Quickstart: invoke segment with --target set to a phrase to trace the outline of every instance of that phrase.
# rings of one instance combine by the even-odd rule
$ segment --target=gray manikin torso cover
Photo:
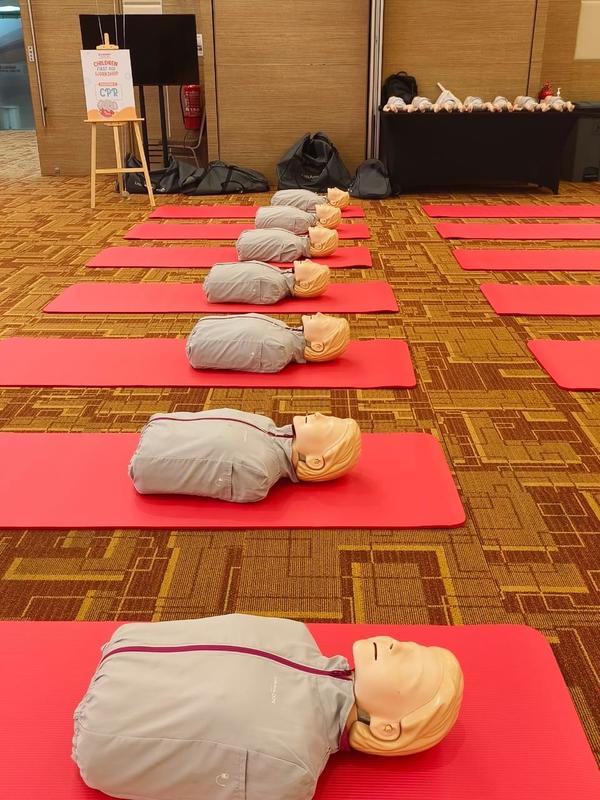
[[[274,228],[272,229],[254,229],[243,231],[236,242],[236,248],[239,261],[253,260],[290,262],[310,256],[310,244],[308,236],[299,236],[287,230]]]
[[[270,373],[279,372],[291,362],[305,363],[304,352],[306,343],[302,329],[290,328],[280,320],[258,313],[206,316],[196,323],[187,340],[186,351],[191,365],[196,369],[215,369]]]
[[[352,680],[344,657],[324,658],[304,624],[275,618],[232,615],[204,619],[172,622],[127,624],[119,628],[102,651],[104,657],[75,713],[73,756],[86,783],[110,795],[138,800],[310,800],[329,755],[337,751],[343,727],[354,701]]]
[[[328,201],[327,197],[305,189],[288,189],[275,192],[271,199],[271,205],[276,206],[292,206],[305,211],[314,212],[316,205],[326,204]]]
[[[139,443],[129,465],[129,473],[138,492],[142,494],[180,494],[207,497],[241,503],[256,502],[266,497],[271,487],[282,478],[298,481],[292,462],[293,427],[289,425],[278,428],[271,419],[265,416],[225,408],[198,412],[176,412],[169,414],[154,414],[141,433]]]
[[[214,264],[203,283],[204,291],[209,303],[233,303],[272,304],[293,295],[295,277],[293,269],[283,269],[258,261]]]
[[[280,206],[276,205],[272,206],[261,207],[257,212],[255,220],[255,224],[256,228],[279,228],[288,230],[298,235],[303,235],[307,233],[309,228],[317,225],[317,219],[316,214],[308,212],[292,206]]]

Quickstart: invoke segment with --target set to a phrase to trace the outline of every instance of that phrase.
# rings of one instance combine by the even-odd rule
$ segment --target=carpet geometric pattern
[[[388,280],[402,306],[399,314],[348,315],[353,339],[400,337],[409,343],[419,385],[413,390],[86,389],[0,388],[0,431],[137,431],[155,411],[187,411],[227,406],[267,414],[283,425],[295,413],[314,411],[355,417],[364,431],[425,431],[441,441],[466,509],[467,524],[452,530],[86,531],[0,530],[0,619],[81,620],[163,620],[234,612],[280,615],[308,621],[439,624],[524,623],[543,631],[552,645],[600,764],[600,395],[563,391],[539,368],[525,345],[530,338],[600,338],[598,318],[496,316],[478,288],[490,275],[462,271],[419,202],[557,202],[545,191],[481,191],[364,201],[375,269],[336,270],[334,281]],[[132,225],[146,219],[150,210],[143,196],[122,200],[102,181],[96,211],[89,210],[88,182],[81,178],[36,177],[33,136],[0,133],[0,336],[131,337],[186,336],[195,321],[195,315],[44,315],[40,309],[61,290],[77,281],[199,281],[198,270],[89,270],[84,263],[103,247],[124,244],[122,236]],[[598,284],[599,274],[581,273],[494,273],[498,282]],[[595,184],[562,184],[561,202],[600,202],[600,191]],[[215,201],[265,203],[267,195],[234,196]],[[556,242],[555,247],[594,247],[593,243]],[[203,202],[167,196],[158,202]]]

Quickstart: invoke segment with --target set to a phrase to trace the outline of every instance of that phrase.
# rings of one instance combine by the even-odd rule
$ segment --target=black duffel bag
[[[316,191],[322,191],[332,187],[347,189],[351,181],[351,177],[336,148],[331,141],[324,133],[319,132],[313,135],[307,133],[286,152],[277,165],[278,189],[294,189],[298,188]]]
[[[184,183],[191,178],[197,169],[185,163],[176,161],[171,155],[167,167],[150,171],[150,179],[154,194],[176,194],[181,193]],[[148,194],[143,173],[126,173],[124,176],[125,190],[131,194]],[[142,165],[138,158],[129,152],[125,157],[125,167],[141,169]]]
[[[182,188],[183,193],[187,195],[202,195],[264,192],[269,190],[267,179],[263,174],[257,171],[236,166],[220,161],[211,161],[204,170],[197,170],[184,184]]]
[[[361,163],[357,169],[355,177],[349,188],[349,194],[355,197],[367,199],[381,199],[391,196],[391,187],[389,177],[386,169],[382,162],[376,159],[368,159]]]

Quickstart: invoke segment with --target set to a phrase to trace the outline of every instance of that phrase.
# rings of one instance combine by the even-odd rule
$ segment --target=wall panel
[[[390,0],[385,5],[383,57],[383,78],[400,70],[405,70],[416,77],[420,93],[433,99],[438,96],[437,80],[461,98],[469,94],[480,95],[487,99],[499,94],[512,97],[526,92],[532,45],[536,0],[497,0],[477,3],[469,0]]]
[[[332,138],[349,169],[353,170],[365,157],[369,19],[369,0],[331,0],[324,4],[300,3],[293,0],[265,0],[259,4],[251,0],[213,0],[216,82],[220,158],[260,170],[273,180],[276,164],[283,152],[304,133],[322,130]]]
[[[549,0],[549,5],[542,65],[542,79],[551,80],[554,88],[561,87],[561,93],[565,98],[573,100],[600,100],[600,60],[575,60],[574,56],[580,8],[580,0]]]

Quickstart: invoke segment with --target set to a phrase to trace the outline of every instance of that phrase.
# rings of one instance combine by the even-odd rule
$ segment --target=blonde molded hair
[[[297,477],[301,480],[311,482],[320,482],[332,480],[341,477],[352,469],[359,460],[361,451],[361,434],[359,426],[355,420],[348,418],[345,432],[335,443],[332,447],[323,453],[324,465],[319,469],[309,467],[303,459],[303,455],[299,454],[295,469]]]
[[[330,204],[321,204],[316,206],[315,210],[318,220],[318,224],[326,228],[332,229],[337,228],[341,221],[341,209]]]
[[[441,683],[435,695],[425,704],[400,720],[401,731],[399,737],[392,741],[380,739],[374,736],[368,724],[360,721],[354,722],[349,732],[349,743],[352,748],[363,752],[386,756],[408,755],[426,750],[438,744],[447,734],[456,722],[461,704],[464,684],[462,670],[456,657],[448,649],[435,647],[443,663],[443,674]]]
[[[327,189],[327,198],[329,203],[334,206],[341,209],[345,208],[349,203],[350,197],[348,192],[335,187]]]
[[[330,281],[330,271],[327,266],[311,262],[320,269],[311,280],[295,281],[293,289],[293,296],[302,298],[319,296],[325,293]],[[294,262],[294,267],[298,263],[302,262]]]
[[[339,242],[339,238],[336,230],[332,230],[325,228],[322,226],[315,226],[320,228],[320,230],[326,231],[326,235],[321,243],[314,243],[310,238],[310,230],[309,233],[309,250],[311,256],[318,256],[325,257],[330,255],[337,249]]]
[[[317,350],[313,349],[310,342],[307,342],[304,352],[305,359],[310,362],[322,362],[334,360],[340,356],[346,349],[348,345],[350,337],[350,330],[348,321],[343,318],[331,318],[335,319],[336,325],[332,334],[322,342],[323,346],[323,350]]]

